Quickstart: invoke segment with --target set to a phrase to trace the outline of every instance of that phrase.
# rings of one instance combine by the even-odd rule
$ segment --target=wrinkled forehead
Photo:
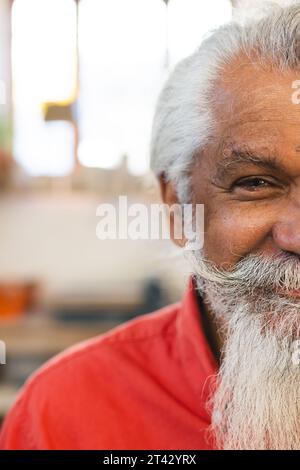
[[[243,143],[273,147],[280,146],[282,142],[290,142],[295,147],[295,139],[300,142],[300,71],[288,71],[282,72],[270,69],[266,64],[263,68],[258,62],[251,62],[249,58],[239,57],[224,67],[215,85],[211,96],[213,104],[213,112],[219,139],[225,146],[227,142],[235,141]]]

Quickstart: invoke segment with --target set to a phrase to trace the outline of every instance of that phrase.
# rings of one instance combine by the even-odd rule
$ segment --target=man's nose
[[[300,206],[296,207],[294,206],[293,210],[289,213],[286,207],[285,215],[283,220],[277,222],[273,227],[273,239],[275,243],[281,250],[286,251],[292,252],[300,256]]]

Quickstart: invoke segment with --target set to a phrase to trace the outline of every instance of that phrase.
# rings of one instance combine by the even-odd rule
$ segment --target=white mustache
[[[225,288],[239,288],[246,291],[256,289],[271,290],[276,291],[280,289],[285,291],[300,290],[300,256],[284,253],[270,256],[251,254],[242,259],[235,265],[233,269],[227,270],[218,267],[213,263],[202,256],[202,251],[197,253],[194,253],[192,261],[195,269],[195,273],[208,281],[221,285]]]

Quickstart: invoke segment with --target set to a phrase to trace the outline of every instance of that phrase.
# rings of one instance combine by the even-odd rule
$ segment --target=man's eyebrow
[[[236,169],[241,166],[254,165],[266,169],[273,171],[284,171],[284,170],[278,161],[278,157],[274,154],[270,155],[261,155],[257,152],[253,152],[248,150],[232,150],[230,154],[217,163],[217,170],[215,176],[216,180],[222,180],[226,176],[228,176],[235,172]]]

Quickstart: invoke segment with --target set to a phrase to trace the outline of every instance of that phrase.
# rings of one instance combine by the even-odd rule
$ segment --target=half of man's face
[[[292,85],[299,78],[297,72],[291,72],[284,75],[270,71],[264,71],[241,58],[225,70],[215,88],[214,104],[216,134],[213,141],[196,161],[192,177],[194,202],[205,204],[205,226],[204,253],[207,258],[226,269],[231,267],[248,254],[262,254],[266,256],[287,252],[300,257],[300,106],[291,99],[295,90]]]

